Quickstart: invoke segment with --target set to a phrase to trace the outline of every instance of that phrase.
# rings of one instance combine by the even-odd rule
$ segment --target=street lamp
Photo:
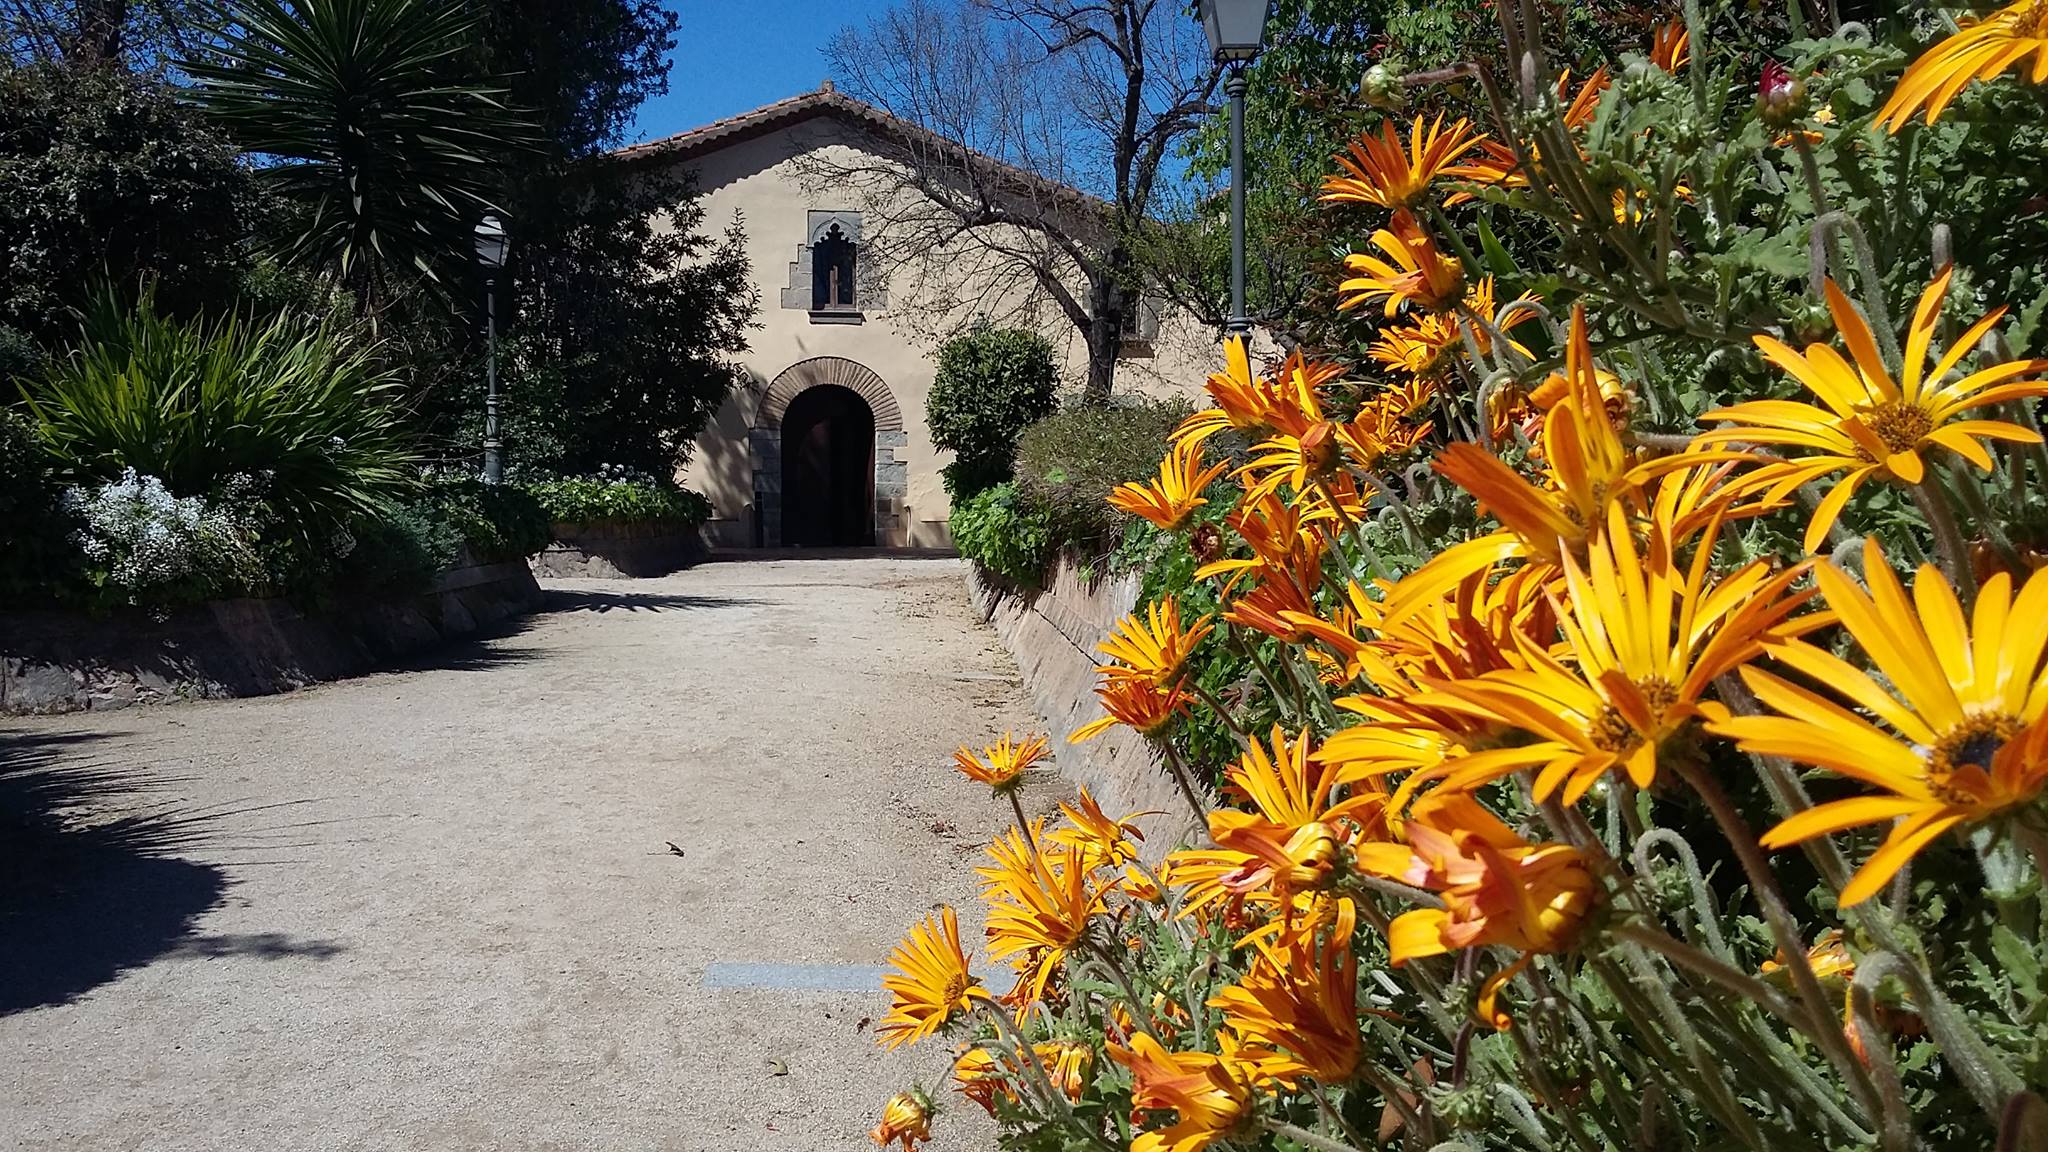
[[[500,484],[503,474],[499,425],[495,324],[495,291],[498,275],[504,264],[507,243],[504,228],[496,214],[485,214],[475,230],[476,252],[484,275],[486,303],[487,337],[487,389],[484,440],[484,483],[491,485]]]
[[[1231,191],[1231,312],[1225,328],[1234,335],[1248,336],[1251,326],[1245,307],[1245,193],[1243,147],[1244,100],[1248,85],[1246,70],[1262,49],[1272,0],[1200,0],[1200,14],[1214,60],[1226,69],[1224,89],[1229,100]]]

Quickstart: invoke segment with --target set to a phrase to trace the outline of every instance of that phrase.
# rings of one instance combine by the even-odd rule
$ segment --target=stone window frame
[[[872,262],[863,259],[861,216],[857,211],[837,209],[807,211],[805,242],[797,249],[796,259],[788,263],[788,282],[780,292],[779,302],[782,309],[806,311],[814,324],[860,324],[869,312],[887,308],[887,293],[861,265],[872,267]],[[836,226],[844,238],[854,246],[856,257],[855,298],[852,308],[814,309],[814,251],[816,246]]]
[[[1119,332],[1118,355],[1119,359],[1148,359],[1156,355],[1156,344],[1161,326],[1163,298],[1141,293],[1128,298],[1125,315],[1131,321],[1126,332]]]

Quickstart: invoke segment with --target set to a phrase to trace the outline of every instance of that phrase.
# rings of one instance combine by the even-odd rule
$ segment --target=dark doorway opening
[[[791,402],[782,419],[782,545],[804,547],[843,547],[873,544],[874,417],[866,401],[855,391],[836,385],[818,385],[803,392]]]

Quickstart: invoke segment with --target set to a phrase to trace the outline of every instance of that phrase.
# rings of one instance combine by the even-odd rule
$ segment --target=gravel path
[[[946,1065],[939,1045],[881,1053],[867,1024],[885,1005],[879,992],[733,987],[706,968],[751,963],[880,966],[905,926],[941,898],[959,904],[974,934],[972,863],[1004,813],[946,767],[954,745],[1034,722],[994,636],[972,619],[956,561],[868,559],[714,563],[661,580],[555,583],[548,610],[511,634],[444,652],[414,667],[278,697],[11,723],[0,735],[22,757],[92,770],[92,811],[165,815],[70,838],[0,892],[0,1000],[0,1149],[813,1150],[859,1148],[886,1095],[913,1079],[935,1085]],[[971,1107],[948,1109],[936,1149],[984,1147],[988,1130]]]

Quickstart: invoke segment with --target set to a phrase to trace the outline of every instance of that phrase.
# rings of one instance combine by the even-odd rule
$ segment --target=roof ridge
[[[1064,183],[948,139],[938,133],[844,92],[827,79],[820,88],[766,104],[757,108],[661,138],[618,148],[609,154],[623,160],[636,161],[674,154],[681,159],[729,140],[736,140],[774,129],[782,123],[832,111],[877,128],[963,152],[974,163],[983,164],[1021,182],[1091,202],[1102,203],[1099,198]]]

